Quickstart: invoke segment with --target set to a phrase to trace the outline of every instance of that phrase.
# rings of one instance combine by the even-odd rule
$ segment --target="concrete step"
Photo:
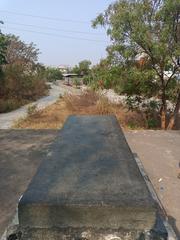
[[[82,232],[90,231],[92,237],[86,237],[89,239],[100,239],[99,236],[105,236],[117,232],[122,239],[122,234],[130,234],[134,236],[130,239],[135,239],[143,233],[151,230],[155,224],[156,220],[157,208],[155,203],[140,172],[135,160],[115,116],[70,116],[60,132],[51,148],[51,152],[43,162],[25,193],[19,203],[18,210],[20,229],[26,232],[24,239],[29,239],[30,234],[32,239],[56,239],[57,231],[62,233],[59,239],[67,239],[62,236],[78,235],[82,236]]]

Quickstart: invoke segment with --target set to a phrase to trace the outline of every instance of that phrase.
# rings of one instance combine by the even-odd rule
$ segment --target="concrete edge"
[[[1,240],[7,240],[7,236],[11,235],[16,234],[18,227],[19,223],[18,218],[18,208],[16,208],[16,211],[14,217],[13,216],[12,220],[8,226],[5,230],[3,234],[0,239]]]

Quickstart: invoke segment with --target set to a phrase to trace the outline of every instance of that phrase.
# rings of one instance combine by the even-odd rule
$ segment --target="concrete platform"
[[[59,133],[51,149],[51,154],[44,160],[20,202],[18,211],[20,227],[31,229],[51,229],[56,228],[67,229],[106,229],[115,230],[124,229],[128,231],[144,231],[152,229],[156,220],[156,207],[135,161],[132,153],[128,145],[115,117],[111,116],[96,116],[92,117],[84,116],[73,116],[69,118],[64,127]]]

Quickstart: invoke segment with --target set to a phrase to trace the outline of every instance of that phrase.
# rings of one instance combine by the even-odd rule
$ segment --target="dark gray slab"
[[[20,226],[25,227],[47,228],[56,227],[64,228],[65,227],[80,228],[84,227],[117,229],[121,228],[128,229],[151,229],[155,222],[156,208],[142,176],[136,164],[135,160],[116,119],[114,116],[71,116],[67,121],[64,127],[59,133],[51,149],[51,154],[43,162],[24,195],[19,204],[19,216]]]

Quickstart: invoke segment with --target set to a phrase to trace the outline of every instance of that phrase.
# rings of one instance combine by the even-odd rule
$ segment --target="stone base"
[[[16,213],[15,220],[8,228],[4,237],[0,240],[168,240],[166,239],[176,240],[176,238],[171,238],[172,234],[168,231],[164,225],[164,220],[159,214],[156,219],[156,223],[153,229],[149,231],[147,230],[144,231],[140,230],[126,230],[121,228],[116,230],[109,229],[83,228],[26,228],[20,227],[18,221]]]
[[[142,232],[142,231],[133,230],[129,231],[121,229],[116,230],[118,231],[113,231],[110,229],[92,229],[80,228],[82,229],[65,228],[61,229],[57,228],[46,229],[38,228],[27,228],[25,229],[17,229],[16,234],[9,235],[8,240],[16,240],[14,239],[23,240],[152,240],[165,240],[167,239],[167,235],[165,232],[147,231]]]

